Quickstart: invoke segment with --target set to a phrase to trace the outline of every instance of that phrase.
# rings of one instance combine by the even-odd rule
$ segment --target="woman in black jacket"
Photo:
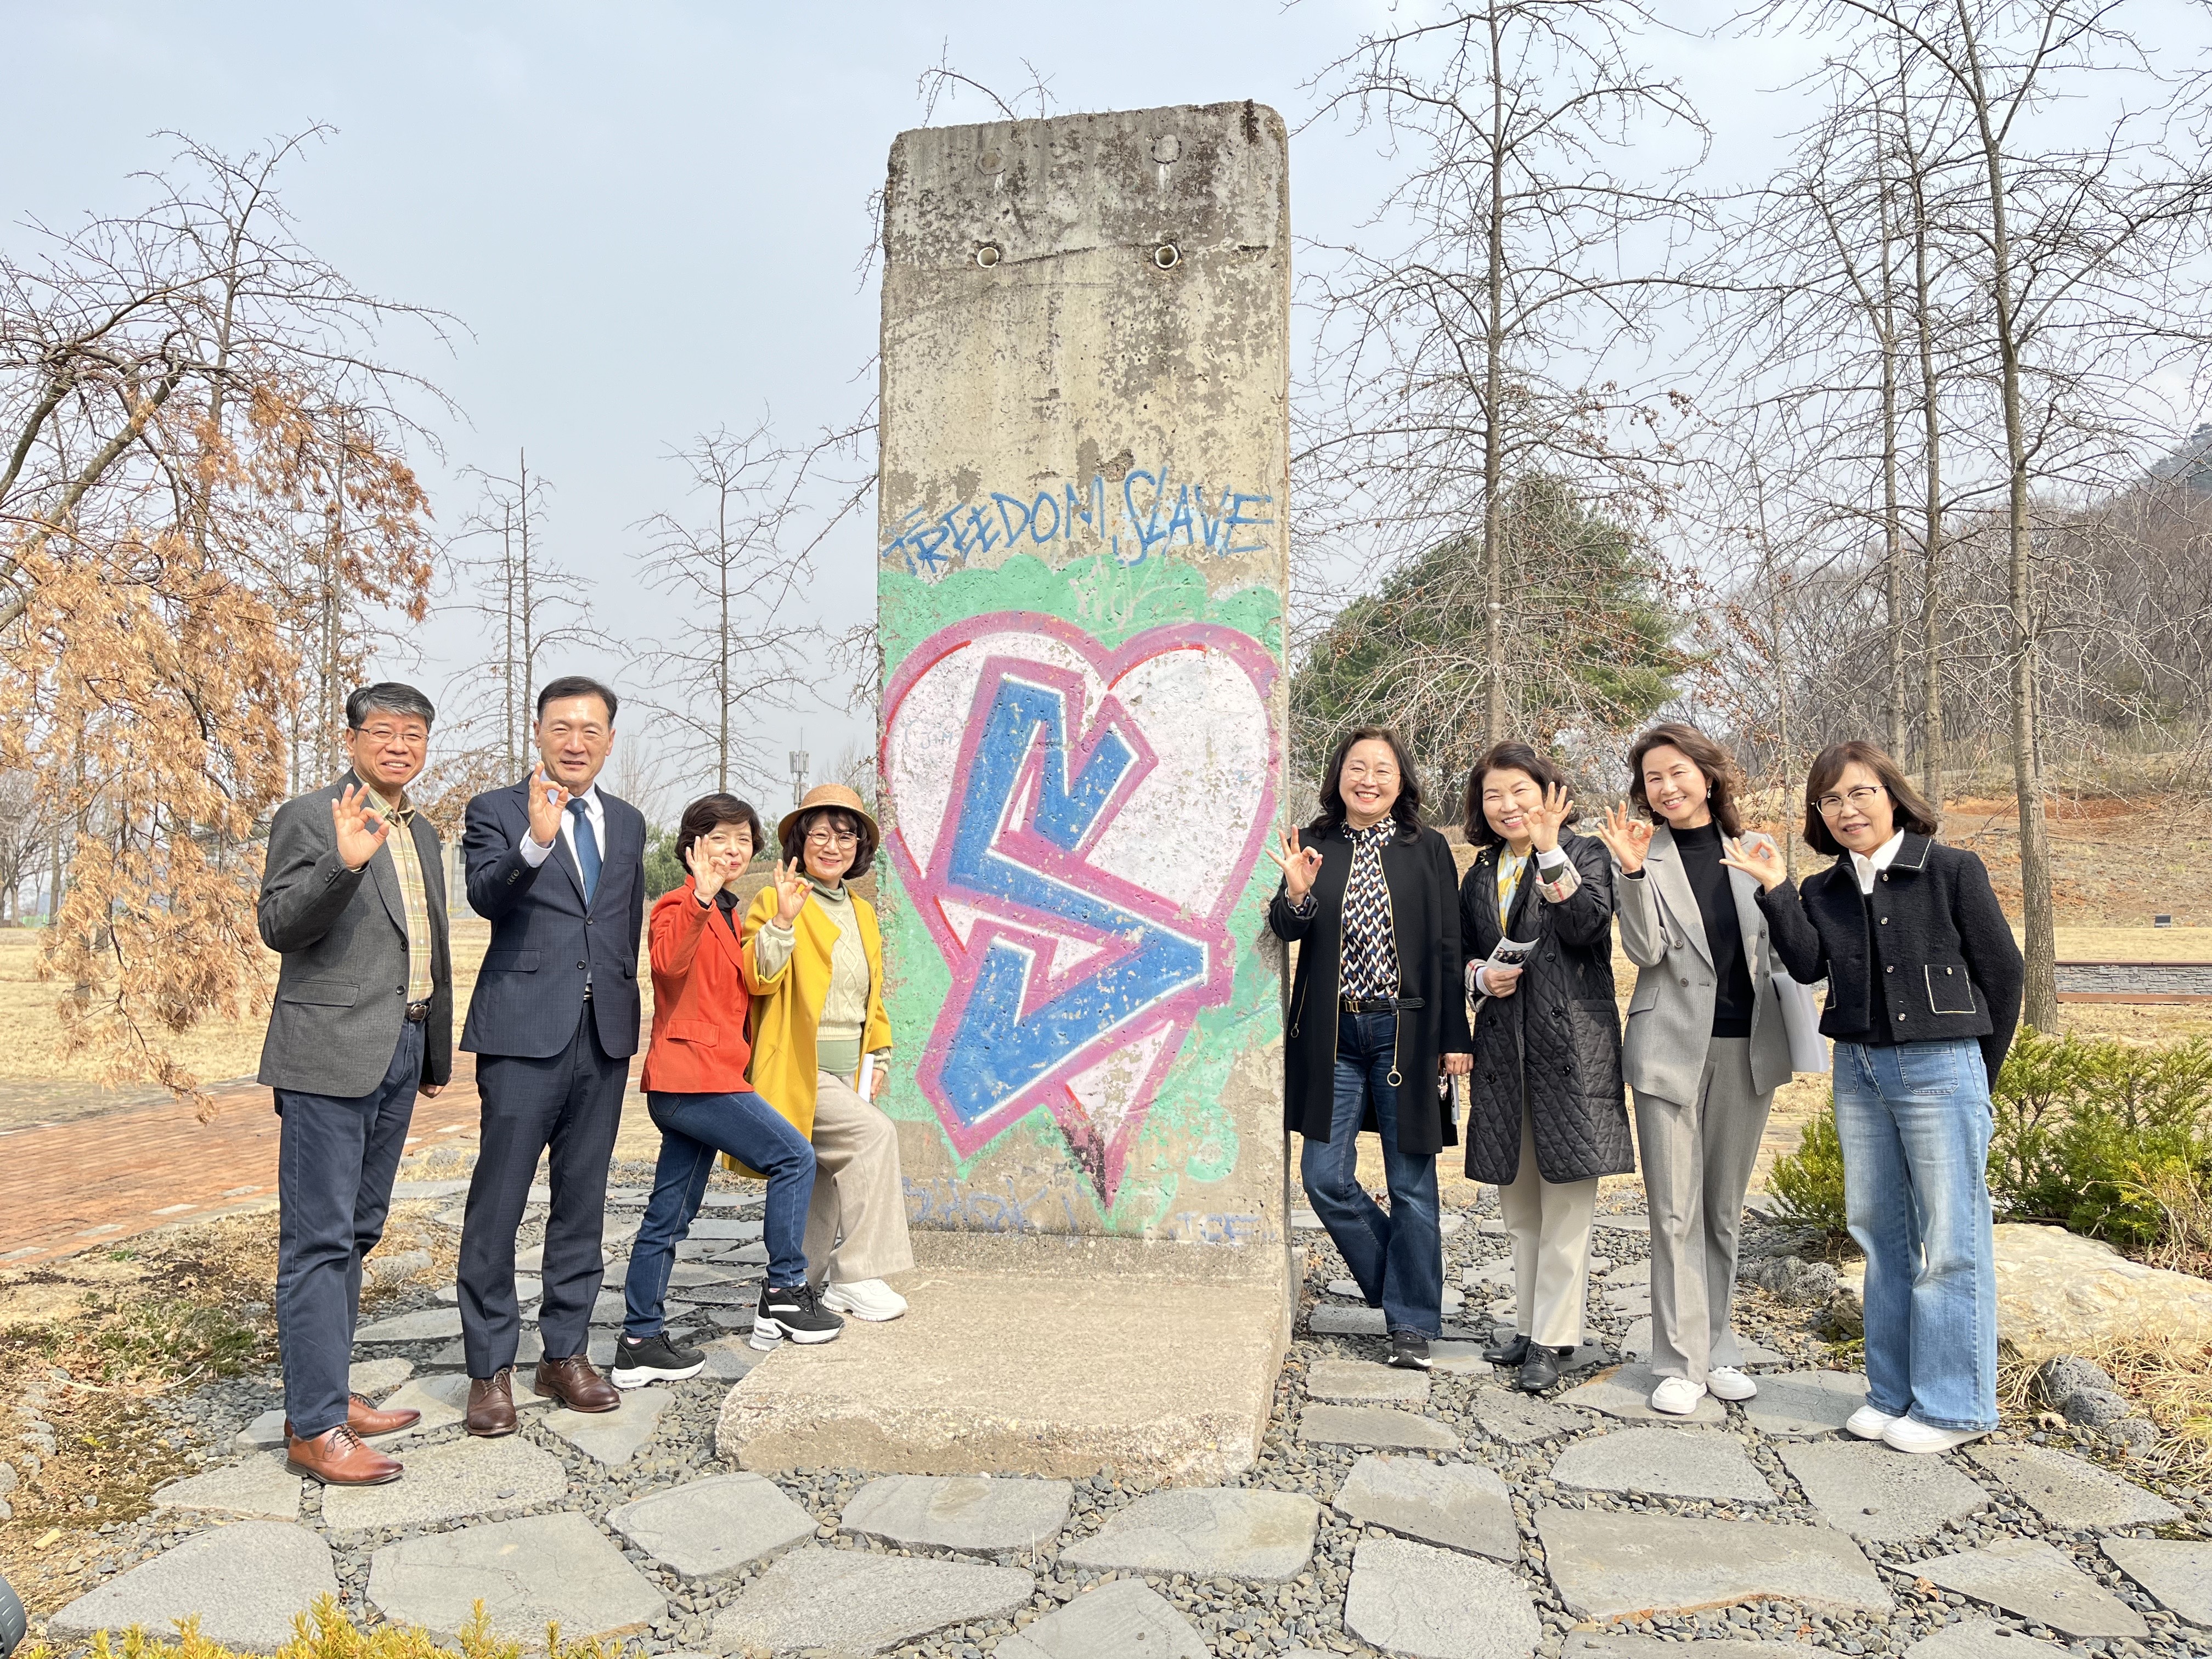
[[[1286,1127],[1304,1136],[1300,1172],[1309,1200],[1332,1237],[1369,1305],[1383,1309],[1395,1365],[1427,1369],[1430,1340],[1439,1334],[1443,1272],[1435,1157],[1456,1134],[1437,1077],[1466,1074],[1468,1061],[1452,853],[1441,836],[1419,823],[1419,786],[1400,741],[1384,728],[1356,729],[1337,745],[1321,787],[1321,816],[1304,832],[1287,831],[1270,854],[1285,875],[1267,916],[1275,934],[1300,945],[1285,1041]],[[1358,1135],[1364,1128],[1379,1133],[1391,1206],[1386,1215],[1358,1180]]]
[[[1551,1386],[1582,1340],[1592,1222],[1600,1176],[1632,1172],[1635,1165],[1624,1097],[1620,1026],[1611,962],[1612,864],[1601,842],[1561,832],[1577,817],[1565,774],[1527,744],[1510,741],[1496,744],[1475,763],[1462,805],[1468,840],[1483,848],[1460,887],[1461,929],[1469,994],[1481,999],[1475,1016],[1466,1170],[1471,1178],[1499,1185],[1502,1219],[1513,1241],[1517,1308],[1515,1336],[1486,1352],[1492,1364],[1520,1367],[1519,1386],[1533,1393]],[[1503,940],[1534,945],[1520,967],[1489,963]]]
[[[1847,1225],[1868,1259],[1863,1302],[1868,1402],[1844,1425],[1849,1432],[1912,1453],[1943,1451],[1996,1427],[1996,1310],[1991,1206],[1984,1175],[1993,1118],[1990,1091],[2018,1021],[2024,962],[1978,857],[1934,842],[1939,818],[1881,748],[1855,740],[1823,749],[1806,780],[1804,839],[1837,861],[1794,888],[1777,850],[1736,842],[1727,862],[1759,879],[1774,950],[1798,981],[1829,980],[1821,1030],[1834,1040],[1834,1112],[1844,1162]]]

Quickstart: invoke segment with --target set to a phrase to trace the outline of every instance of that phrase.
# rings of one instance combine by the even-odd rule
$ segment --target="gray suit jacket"
[[[1668,826],[1656,825],[1640,880],[1617,873],[1613,887],[1624,952],[1640,968],[1624,1039],[1623,1070],[1630,1088],[1679,1104],[1694,1102],[1705,1063],[1717,994],[1716,973],[1700,909]],[[1756,999],[1750,1045],[1752,1085],[1760,1095],[1771,1092],[1792,1077],[1788,1036],[1771,975],[1779,969],[1757,901],[1758,884],[1741,871],[1729,871],[1745,957]]]
[[[282,953],[282,965],[258,1080],[277,1089],[355,1099],[375,1090],[390,1067],[404,1018],[409,964],[403,900],[388,844],[359,871],[349,871],[337,854],[331,806],[355,778],[350,770],[335,783],[284,803],[274,815],[258,910],[258,933],[265,945]],[[422,1083],[442,1085],[451,1076],[452,985],[444,871],[441,840],[427,818],[417,811],[410,826],[423,880],[431,928],[432,1006],[426,1025]]]

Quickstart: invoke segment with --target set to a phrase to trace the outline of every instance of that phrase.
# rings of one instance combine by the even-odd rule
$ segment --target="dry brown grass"
[[[2201,1486],[2212,1479],[2212,1346],[2144,1338],[2087,1344],[2080,1355],[2105,1369],[2123,1393],[2158,1425],[2161,1437],[2154,1448],[2128,1459],[2129,1471]],[[2035,1363],[2010,1358],[2000,1361],[1999,1401],[2002,1415],[2035,1420],[2045,1408],[2034,1383]],[[2086,1441],[2077,1449],[2106,1452],[2103,1441]]]

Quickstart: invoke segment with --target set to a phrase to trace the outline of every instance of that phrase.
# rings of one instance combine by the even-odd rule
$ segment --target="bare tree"
[[[46,851],[51,830],[46,816],[44,794],[34,775],[22,769],[0,773],[0,925],[20,925],[22,921],[21,892],[26,884],[34,879],[40,860]]]

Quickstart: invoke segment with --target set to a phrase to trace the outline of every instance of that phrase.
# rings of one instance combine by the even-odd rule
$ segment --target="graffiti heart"
[[[1042,614],[1005,611],[952,624],[913,649],[888,686],[881,763],[896,821],[887,845],[902,880],[951,971],[952,992],[937,1017],[916,1076],[956,1151],[964,1158],[1032,1112],[1049,1110],[1105,1206],[1110,1207],[1127,1153],[1200,1010],[1229,1000],[1234,967],[1229,916],[1247,887],[1273,817],[1278,781],[1277,744],[1268,702],[1277,665],[1257,641],[1233,629],[1196,623],[1152,628],[1110,650],[1079,627]]]

